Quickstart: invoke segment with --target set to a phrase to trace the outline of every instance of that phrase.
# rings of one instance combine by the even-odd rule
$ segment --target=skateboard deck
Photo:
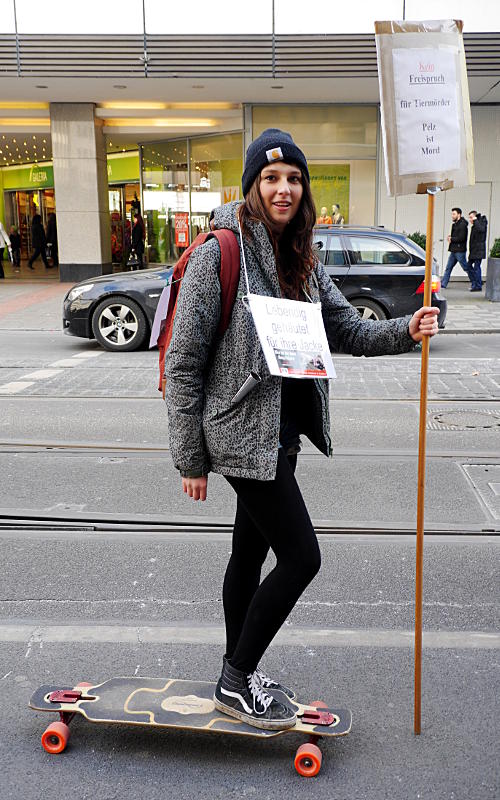
[[[213,697],[216,684],[211,682],[139,677],[115,677],[96,685],[81,683],[73,687],[42,685],[32,695],[29,705],[33,710],[59,713],[60,720],[49,725],[42,737],[42,745],[49,753],[59,753],[65,749],[69,735],[69,723],[75,715],[81,715],[89,721],[97,723],[114,723],[215,732],[261,738],[269,738],[293,732],[309,736],[308,744],[301,747],[297,753],[302,769],[294,763],[301,775],[317,774],[321,765],[321,752],[315,743],[322,737],[346,736],[351,730],[351,713],[348,709],[329,708],[327,704],[317,701],[311,706],[287,699],[282,693],[273,692],[276,698],[292,707],[298,716],[294,727],[283,730],[269,730],[257,728],[222,713],[214,706]]]

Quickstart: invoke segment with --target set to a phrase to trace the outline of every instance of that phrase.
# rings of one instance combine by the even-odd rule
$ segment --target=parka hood
[[[219,229],[223,229],[223,228],[231,230],[236,233],[238,233],[238,227],[237,210],[243,201],[232,201],[232,202],[225,204],[214,209],[214,213],[213,220],[215,228]]]

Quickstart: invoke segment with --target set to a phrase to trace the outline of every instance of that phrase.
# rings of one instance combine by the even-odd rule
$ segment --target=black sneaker
[[[282,684],[268,677],[261,669],[257,668],[256,673],[264,689],[270,689],[272,692],[276,691],[281,692],[286,695],[288,699],[293,700],[296,698],[296,694],[293,690]]]
[[[289,707],[274,699],[262,686],[256,672],[248,674],[232,667],[228,662],[224,661],[222,674],[217,684],[214,696],[214,703],[219,710],[228,715],[240,719],[250,725],[259,728],[273,730],[282,730],[292,727],[296,724],[296,715]]]

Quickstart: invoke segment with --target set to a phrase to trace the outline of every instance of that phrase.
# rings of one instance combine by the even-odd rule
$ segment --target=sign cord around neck
[[[240,222],[238,214],[238,226],[240,237],[240,241],[242,257],[244,269],[245,278],[247,290],[247,295],[249,295],[250,291],[248,275],[245,256],[243,240],[243,236]]]

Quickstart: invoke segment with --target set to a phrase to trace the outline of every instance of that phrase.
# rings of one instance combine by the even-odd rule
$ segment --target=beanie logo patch
[[[266,156],[269,163],[278,160],[283,160],[283,155],[282,151],[280,147],[276,147],[266,151]]]

